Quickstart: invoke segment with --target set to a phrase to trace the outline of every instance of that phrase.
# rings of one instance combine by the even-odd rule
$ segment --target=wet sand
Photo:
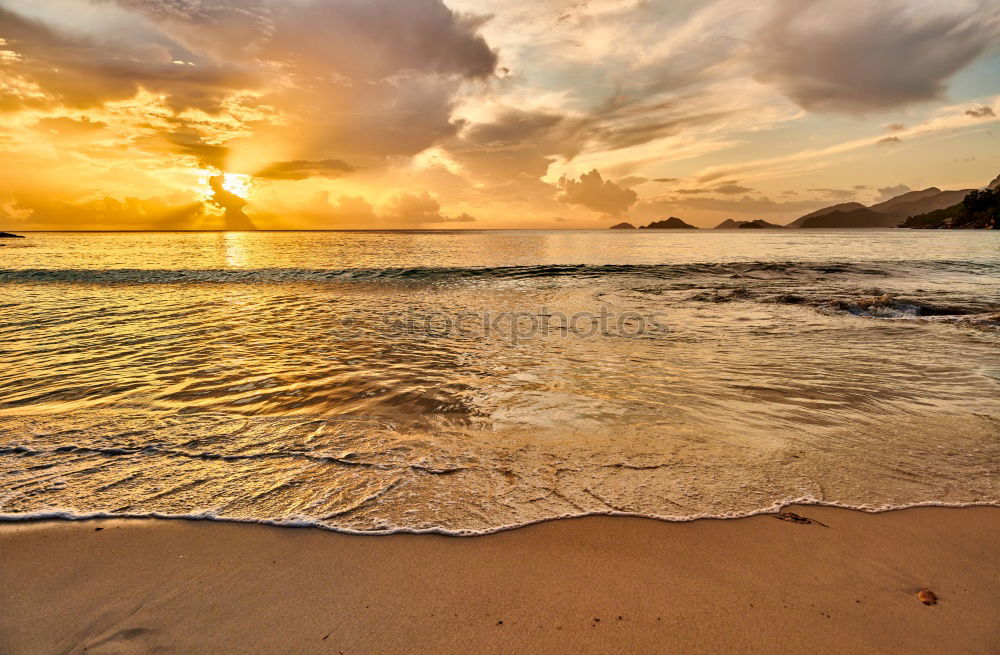
[[[802,525],[766,517],[674,523],[613,517],[560,520],[473,539],[414,534],[363,538],[317,530],[179,520],[107,520],[0,524],[0,653],[238,652],[243,653],[449,653],[766,652],[997,653],[1000,641],[1000,508],[920,508],[877,514],[820,507],[792,507],[791,511],[827,524]],[[915,596],[921,586],[932,588],[941,601],[926,607]]]

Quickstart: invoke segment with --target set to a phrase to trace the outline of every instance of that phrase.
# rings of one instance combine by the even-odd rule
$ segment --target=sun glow
[[[227,191],[244,199],[248,198],[251,188],[251,184],[252,180],[250,175],[231,173],[222,173],[223,178],[222,187]]]

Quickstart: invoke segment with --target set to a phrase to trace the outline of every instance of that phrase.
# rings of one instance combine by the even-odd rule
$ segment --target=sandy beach
[[[675,523],[613,517],[560,520],[481,537],[460,538],[431,535],[353,536],[317,530],[183,520],[107,520],[17,523],[0,526],[0,651],[8,653],[240,652],[244,653],[535,652],[767,652],[996,653],[1000,647],[1000,628],[995,620],[1000,598],[1000,508],[920,508],[875,514],[823,507],[793,507],[788,510],[822,523],[803,525],[767,517]],[[937,593],[939,604],[926,607],[915,596],[923,585]]]

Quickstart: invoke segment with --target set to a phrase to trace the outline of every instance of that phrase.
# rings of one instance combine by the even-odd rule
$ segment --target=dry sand
[[[83,653],[173,652],[186,653],[474,653],[757,652],[780,653],[1000,653],[1000,508],[920,508],[874,515],[817,506],[789,509],[829,525],[797,525],[768,516],[674,524],[638,519],[601,517],[556,521],[484,537],[468,538],[406,535],[361,538],[316,530],[190,521],[116,520],[7,524],[0,527],[0,653]],[[936,606],[923,606],[914,596],[921,586],[929,586],[941,599]]]

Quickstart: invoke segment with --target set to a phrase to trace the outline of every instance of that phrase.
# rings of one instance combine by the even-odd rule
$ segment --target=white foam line
[[[210,512],[182,514],[148,513],[113,513],[105,512],[77,513],[70,511],[52,511],[20,514],[0,513],[0,523],[35,522],[49,520],[82,521],[101,519],[201,520],[217,522],[266,525],[280,527],[315,528],[343,534],[356,535],[382,536],[396,534],[429,534],[459,537],[483,536],[552,521],[599,516],[639,518],[670,522],[688,522],[700,520],[726,520],[746,518],[759,515],[776,514],[786,507],[795,505],[831,507],[871,513],[880,513],[922,507],[960,508],[973,507],[1000,507],[1000,500],[961,502],[925,501],[904,504],[854,505],[822,501],[809,497],[781,501],[771,506],[745,512],[729,512],[718,514],[704,513],[686,516],[647,514],[615,511],[598,511],[559,515],[520,523],[504,525],[482,530],[450,530],[438,527],[426,528],[411,528],[402,526],[380,530],[357,530],[327,525],[307,517],[280,519],[255,519],[219,516]]]

